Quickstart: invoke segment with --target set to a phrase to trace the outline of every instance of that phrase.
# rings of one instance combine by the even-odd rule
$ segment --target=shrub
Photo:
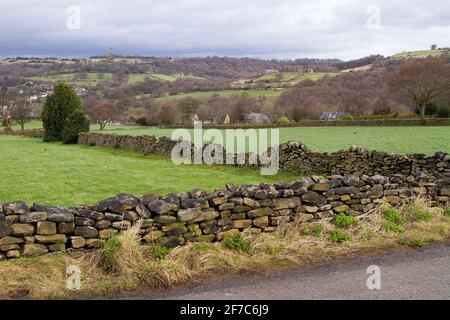
[[[321,233],[322,233],[323,229],[322,225],[315,223],[316,224],[311,224],[304,227],[300,230],[301,235],[310,236],[320,237]]]
[[[437,114],[438,110],[438,106],[436,104],[432,103],[431,103],[426,106],[425,113],[426,116],[432,116],[436,114]],[[420,108],[417,107],[416,109],[416,113],[419,115],[421,115],[421,111]]]
[[[352,225],[357,223],[357,219],[351,216],[344,214],[339,214],[334,217],[334,224],[341,228],[347,228],[351,226]]]
[[[348,121],[354,120],[354,117],[351,115],[345,115],[347,116],[343,116],[341,119],[341,120]]]
[[[82,112],[82,106],[80,98],[76,94],[72,87],[65,84],[59,84],[55,86],[54,93],[46,98],[42,114],[42,118],[44,130],[44,141],[62,141],[64,127],[67,119],[74,111],[78,110]]]
[[[281,116],[283,117],[278,118],[276,122],[276,124],[281,125],[285,125],[290,123],[289,119],[285,116]]]
[[[117,235],[113,235],[105,244],[101,251],[100,263],[100,267],[103,269],[108,271],[118,269],[117,252],[121,245],[119,239]]]
[[[390,107],[385,105],[386,106],[380,106],[376,107],[373,113],[373,115],[378,115],[387,116],[391,115],[392,112]]]
[[[136,121],[137,124],[141,126],[148,126],[148,123],[146,118],[142,117],[140,119],[139,117]]]
[[[386,206],[382,208],[382,213],[385,220],[393,224],[400,225],[404,222],[405,218],[401,215],[401,213],[391,207]]]
[[[225,245],[228,249],[240,251],[248,251],[249,247],[248,243],[246,241],[243,237],[241,233],[237,233],[236,235],[229,235],[225,237],[224,242]]]
[[[450,106],[448,105],[444,105],[439,107],[437,113],[437,117],[442,118],[450,118]]]
[[[295,122],[299,122],[305,115],[301,108],[297,107],[295,107],[292,111],[292,117]]]
[[[171,249],[166,247],[159,245],[161,244],[158,244],[154,246],[151,251],[151,256],[156,259],[158,260],[162,260],[169,254],[170,250]]]
[[[89,132],[89,122],[86,117],[83,111],[79,110],[76,110],[66,118],[62,135],[62,141],[66,144],[70,144],[77,143],[79,133],[84,132]]]
[[[433,216],[431,212],[427,211],[423,206],[417,203],[411,203],[402,208],[403,213],[406,219],[410,221],[427,221],[431,220]]]
[[[348,240],[350,240],[350,236],[346,233],[343,232],[339,230],[333,230],[330,234],[330,241],[340,243],[342,243]]]

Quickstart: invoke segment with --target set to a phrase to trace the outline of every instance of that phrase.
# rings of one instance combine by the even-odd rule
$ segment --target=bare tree
[[[31,113],[32,109],[30,101],[21,97],[15,100],[11,111],[11,118],[21,125],[21,130],[23,131],[26,123],[30,121],[31,121]]]
[[[105,101],[99,101],[89,108],[88,107],[87,113],[91,121],[95,122],[100,125],[100,130],[103,130],[107,125],[110,122],[122,114],[115,104]]]
[[[5,130],[11,130],[11,115],[10,117],[11,111],[11,106],[9,105],[4,105],[0,106],[0,120],[2,124],[5,128]]]
[[[5,128],[5,131],[9,130],[10,131],[11,130],[12,120],[11,114],[14,106],[14,98],[12,94],[7,92],[8,91],[1,91],[0,94],[0,120],[2,124]]]
[[[422,118],[425,117],[427,105],[438,103],[448,95],[450,88],[450,65],[443,60],[438,58],[429,58],[425,60],[416,60],[401,66],[389,76],[389,82],[392,88],[401,92],[416,104]]]

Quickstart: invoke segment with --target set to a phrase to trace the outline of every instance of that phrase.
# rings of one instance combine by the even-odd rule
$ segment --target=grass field
[[[260,86],[262,81],[264,87],[277,88],[284,88],[287,86],[293,86],[305,80],[316,80],[326,76],[336,76],[340,74],[339,72],[321,73],[320,72],[314,73],[285,72],[282,72],[278,74],[267,74],[260,77],[251,82],[251,80],[242,80],[234,82],[231,84],[234,88],[247,89],[251,89]]]
[[[128,84],[132,84],[142,82],[147,78],[151,80],[156,80],[158,81],[171,82],[176,80],[180,77],[176,76],[169,75],[157,73],[143,73],[141,74],[130,74],[129,77]]]
[[[162,195],[173,192],[189,191],[193,188],[202,188],[211,192],[217,188],[223,189],[227,183],[245,184],[249,183],[274,182],[282,180],[293,181],[296,177],[286,173],[269,177],[260,175],[260,171],[248,168],[239,168],[223,166],[190,165],[176,166],[167,158],[148,156],[133,152],[112,149],[74,145],[64,145],[57,143],[44,143],[37,139],[6,136],[0,136],[0,174],[1,178],[0,191],[0,202],[20,200],[45,204],[66,205],[93,203],[97,201],[119,193],[129,193],[138,195],[150,192],[156,192]]]
[[[159,73],[155,73],[149,72],[150,73],[134,74],[130,74],[129,77],[128,84],[132,84],[142,82],[147,78],[151,80],[155,80],[165,82],[172,82],[176,80],[181,78],[202,79],[204,78],[202,78],[189,75],[185,75],[177,74],[171,75]]]
[[[257,79],[256,81],[261,80],[268,80],[275,81],[283,83],[283,82],[296,83],[306,80],[316,80],[321,78],[325,76],[335,76],[339,74],[340,73],[319,73],[321,72],[313,73],[309,73],[287,72],[282,72],[281,75],[281,79],[280,77],[278,81],[279,74],[273,74],[265,75]]]
[[[332,152],[347,148],[353,145],[364,147],[370,149],[402,154],[421,153],[431,155],[438,151],[442,151],[450,153],[450,126],[414,127],[405,126],[403,127],[309,127],[287,128],[280,128],[280,141],[300,141],[306,144],[309,148],[325,152]],[[171,136],[173,129],[164,129],[153,127],[129,126],[120,126],[110,125],[102,132],[119,134],[140,135]],[[26,129],[39,128],[42,126],[41,121],[33,121],[26,124]],[[92,125],[90,130],[99,132],[98,125]],[[21,129],[17,124],[12,127],[16,130]]]
[[[77,84],[91,87],[96,86],[99,82],[107,80],[112,80],[113,76],[112,73],[87,73],[85,79],[79,78],[80,74],[78,73],[68,73],[66,74],[48,75],[32,77],[32,80],[40,81],[57,82],[65,82],[73,84]]]
[[[42,128],[42,122],[38,120],[33,120],[31,121],[26,123],[25,126],[25,130],[38,129]],[[20,130],[21,126],[18,124],[16,123],[12,125],[12,129],[15,130]],[[0,132],[1,130],[2,132],[3,128],[0,123]]]
[[[97,85],[100,82],[113,79],[112,73],[87,73],[86,79],[79,79],[79,73],[68,73],[66,74],[48,75],[32,77],[31,79],[37,81],[60,82],[64,82],[92,87]],[[171,82],[176,80],[182,76],[175,75],[169,75],[158,73],[143,73],[141,74],[130,74],[128,80],[128,84],[132,84],[142,82],[147,78],[154,80],[167,82]]]
[[[187,97],[200,98],[208,98],[214,95],[218,95],[222,97],[228,97],[237,95],[248,94],[249,98],[268,97],[276,97],[280,96],[283,91],[281,90],[220,90],[218,91],[204,91],[168,96],[157,98],[157,100],[170,99],[174,99],[179,100]]]
[[[341,70],[341,73],[358,72],[361,71],[367,71],[371,69],[373,65],[371,64],[369,64],[364,66],[353,68]]]
[[[431,155],[438,151],[444,151],[450,153],[450,126],[434,127],[408,127],[310,127],[288,128],[280,128],[280,141],[300,141],[306,144],[309,148],[325,152],[332,152],[348,148],[353,145],[364,147],[369,149],[402,154],[419,153],[423,153]],[[149,127],[149,128],[134,126],[127,127],[123,126],[108,126],[106,132],[111,133],[137,135],[153,134],[157,136],[170,136],[174,129],[164,129]]]
[[[403,52],[394,55],[390,58],[396,60],[401,59],[422,58],[426,58],[430,56],[435,57],[441,56],[443,54],[449,54],[450,50],[420,50],[422,51],[417,51]]]

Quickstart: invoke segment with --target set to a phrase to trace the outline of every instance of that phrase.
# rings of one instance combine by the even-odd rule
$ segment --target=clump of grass
[[[266,246],[264,251],[265,253],[271,256],[276,256],[280,253],[281,249],[282,248],[271,246]]]
[[[415,236],[412,236],[401,239],[400,242],[401,244],[412,247],[421,247],[425,245],[426,243],[424,239],[420,237]]]
[[[383,226],[384,230],[394,233],[398,233],[400,234],[405,232],[406,230],[404,226],[388,221],[383,222]]]
[[[167,257],[166,259],[158,261],[151,261],[143,264],[135,273],[139,282],[147,285],[153,288],[161,288],[170,287],[184,282],[188,280],[192,277],[192,269],[196,268],[190,268],[180,256],[173,259]]]
[[[357,223],[357,219],[353,217],[342,213],[343,214],[339,214],[334,217],[334,221],[335,225],[341,228],[348,228],[353,225]]]
[[[150,253],[153,258],[157,260],[163,260],[170,252],[170,248],[165,247],[160,245],[161,244],[156,244],[152,249]]]
[[[100,261],[99,263],[101,268],[107,271],[116,270],[118,266],[117,256],[117,252],[119,249],[121,244],[119,240],[118,235],[116,234],[111,237],[105,244],[100,253]]]
[[[417,202],[415,202],[404,206],[402,209],[403,214],[408,221],[416,222],[417,221],[426,221],[424,222],[430,221],[433,217],[432,213],[425,208],[425,205]]]
[[[300,234],[306,236],[311,236],[320,237],[322,233],[323,229],[323,226],[320,224],[316,223],[312,223],[301,228],[300,230]]]
[[[405,219],[400,212],[389,206],[385,206],[381,208],[384,219],[392,224],[396,225],[400,225],[404,223]]]
[[[389,206],[383,206],[381,210],[384,220],[382,224],[384,230],[388,232],[401,234],[399,233],[404,233],[406,230],[403,224],[405,220],[404,216],[397,210]]]
[[[362,225],[357,231],[358,234],[360,239],[363,240],[370,240],[376,236],[376,234],[373,228],[372,228],[368,225]]]
[[[247,242],[243,237],[241,233],[238,233],[234,235],[229,235],[225,237],[224,242],[224,244],[227,248],[232,250],[243,251],[245,252],[249,250],[249,246]]]
[[[450,217],[450,207],[446,207],[448,208],[444,208],[444,214],[443,212],[444,216],[449,217]]]
[[[143,251],[141,245],[141,239],[139,234],[141,223],[136,223],[133,227],[123,232],[113,236],[112,238],[107,241],[101,252],[100,263],[100,268],[108,270],[114,270],[122,273],[129,274],[138,269],[143,265],[145,260]]]
[[[340,243],[350,240],[350,236],[346,233],[339,230],[332,230],[329,237],[330,241]]]

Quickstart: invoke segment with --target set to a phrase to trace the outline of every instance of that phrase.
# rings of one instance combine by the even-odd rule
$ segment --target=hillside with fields
[[[0,66],[0,87],[23,92],[33,101],[33,114],[37,115],[46,96],[51,93],[51,88],[58,83],[67,83],[74,87],[83,98],[86,110],[100,104],[114,105],[121,113],[111,112],[109,120],[119,122],[131,117],[151,125],[186,124],[194,116],[208,121],[223,114],[228,114],[232,123],[246,122],[247,115],[253,112],[266,115],[273,123],[282,117],[287,117],[290,122],[319,119],[324,112],[339,112],[355,118],[372,116],[403,117],[415,114],[414,103],[390,88],[389,77],[395,69],[416,59],[421,60],[430,57],[448,57],[448,50],[444,49],[395,54],[390,57],[375,55],[349,61],[308,59],[288,60],[268,60],[241,58],[223,58],[217,57],[199,58],[151,57],[137,56],[133,57],[113,55],[93,57],[86,59],[30,58],[11,58],[3,60]],[[429,108],[428,115],[445,117],[449,112],[445,104],[441,105],[435,103]]]
[[[326,59],[268,60],[258,59],[217,57],[195,58],[130,56],[109,55],[80,59],[40,58],[7,58],[0,63],[0,87],[4,90],[18,93],[31,100],[32,117],[39,117],[45,98],[51,94],[53,86],[63,83],[71,85],[82,98],[84,110],[91,115],[93,110],[110,105],[110,112],[103,112],[102,117],[111,122],[125,123],[129,120],[146,125],[192,125],[192,119],[198,119],[206,123],[221,124],[219,118],[226,118],[228,124],[251,123],[248,115],[255,114],[265,119],[265,123],[293,123],[303,120],[319,120],[327,114],[334,113],[347,119],[428,117],[445,118],[450,116],[450,94],[441,94],[421,107],[404,92],[395,87],[393,79],[403,67],[417,65],[417,72],[421,73],[427,66],[419,62],[431,59],[442,61],[441,67],[435,68],[441,72],[450,61],[448,50],[436,47],[432,50],[401,53],[388,57],[373,55],[349,61]],[[95,122],[100,119],[90,119]]]

